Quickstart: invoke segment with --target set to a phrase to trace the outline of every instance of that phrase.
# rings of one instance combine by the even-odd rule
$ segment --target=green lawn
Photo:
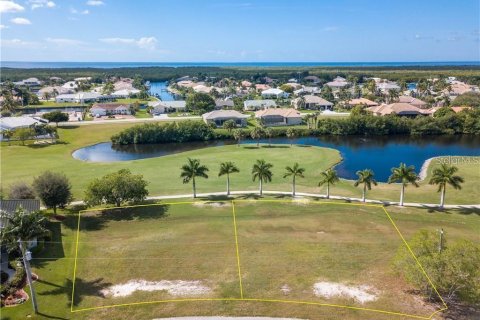
[[[333,303],[420,315],[429,315],[436,307],[411,294],[409,286],[392,271],[391,260],[401,241],[381,208],[346,205],[339,202],[328,204],[314,200],[298,202],[246,202],[240,198],[235,203],[235,209],[241,278],[244,298],[258,298]],[[133,280],[196,280],[211,289],[203,298],[223,299],[240,298],[240,289],[232,208],[231,201],[216,200],[209,204],[163,204],[158,206],[88,213],[84,213],[81,220],[75,285],[74,310],[118,304],[168,299],[191,298],[164,291],[137,291],[126,297],[101,296],[98,291]],[[36,284],[41,315],[32,319],[150,319],[155,317],[201,315],[283,316],[313,319],[392,319],[392,316],[362,311],[325,307],[267,302],[221,301],[181,302],[127,306],[70,313],[77,220],[76,215],[68,215],[64,222],[51,221],[49,226],[55,236],[42,253],[34,255],[33,266],[40,279]],[[418,230],[444,228],[450,241],[460,238],[467,238],[477,241],[480,227],[479,212],[449,210],[438,212],[421,209],[388,207],[391,216],[407,239]],[[312,294],[312,285],[318,281],[327,281],[370,285],[378,290],[378,301],[361,304],[351,299],[317,297]],[[31,312],[31,305],[27,303],[17,307],[2,309],[2,319],[25,319]],[[282,292],[281,288],[286,286],[291,290],[287,293]]]
[[[156,158],[132,161],[108,163],[89,163],[76,160],[71,156],[72,152],[81,147],[109,140],[111,135],[135,124],[131,123],[120,124],[116,123],[85,126],[59,128],[61,143],[47,146],[26,146],[2,144],[1,161],[2,188],[6,190],[15,181],[31,182],[34,177],[44,170],[63,171],[72,181],[74,197],[80,200],[88,183],[96,177],[124,168],[129,168],[133,172],[143,174],[149,183],[150,195],[169,195],[191,193],[191,186],[183,184],[179,177],[180,167],[188,157],[198,158],[210,168],[209,179],[199,179],[198,184],[198,192],[216,192],[224,190],[225,178],[217,176],[219,164],[223,161],[235,161],[241,172],[232,176],[232,190],[257,190],[257,184],[251,181],[250,169],[256,159],[264,159],[274,164],[274,175],[272,183],[266,185],[265,190],[289,191],[291,187],[288,179],[282,179],[285,166],[298,162],[306,169],[305,179],[297,179],[298,191],[305,192],[326,193],[326,187],[317,187],[320,172],[341,161],[337,150],[316,147],[280,145],[270,147],[263,145],[257,149],[255,145],[229,146],[203,149]],[[446,197],[447,204],[468,204],[477,203],[480,196],[480,186],[478,182],[480,178],[480,157],[476,157],[470,163],[464,162],[455,163],[459,169],[459,174],[465,178],[462,190],[454,190],[448,187]],[[439,195],[436,187],[428,184],[429,176],[417,188],[410,186],[406,189],[405,202],[413,202],[439,203]],[[367,193],[368,198],[398,201],[400,185],[380,183]],[[361,197],[361,189],[353,187],[353,181],[343,180],[331,188],[332,195]],[[429,175],[438,161],[432,161],[428,171]]]

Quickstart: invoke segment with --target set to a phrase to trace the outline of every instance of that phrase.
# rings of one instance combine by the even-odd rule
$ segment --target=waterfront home
[[[90,114],[94,117],[104,116],[109,115],[130,115],[131,113],[131,109],[130,111],[131,106],[130,104],[114,103],[95,103],[90,109]]]
[[[247,125],[247,119],[250,117],[234,110],[214,110],[216,111],[209,112],[202,115],[203,121],[208,124],[213,122],[217,127],[221,127],[226,121],[233,120],[238,127],[243,127]]]
[[[218,99],[216,100],[215,101],[215,108],[216,110],[225,109],[231,109],[234,107],[234,103],[233,100],[229,99],[229,100]]]
[[[373,107],[378,106],[378,103],[375,102],[365,98],[355,98],[357,99],[352,99],[348,101],[347,100],[346,106],[350,107],[354,107],[358,105],[364,106],[367,107]]]
[[[176,112],[182,112],[186,111],[186,101],[156,101],[152,102],[149,102],[148,105],[152,108],[150,112],[151,114],[156,115],[167,113]]]
[[[394,114],[401,116],[415,117],[421,115],[423,116],[431,114],[430,113],[417,107],[407,103],[402,103],[396,102],[398,103],[387,104],[383,104],[379,106],[366,108],[366,110],[371,112],[377,116],[383,116],[387,115]]]
[[[403,103],[407,103],[411,105],[415,106],[422,109],[427,107],[427,103],[417,98],[416,98],[409,96],[400,96],[399,98],[398,96],[397,102]]]
[[[395,82],[387,81],[383,81],[385,82],[378,82],[376,85],[377,89],[381,91],[383,93],[388,93],[389,90],[393,90],[400,91],[400,86]]]
[[[99,100],[109,99],[110,97],[106,96],[102,96],[101,94],[94,92],[77,92],[79,93],[69,94],[65,94],[57,95],[54,100],[58,103],[88,103],[95,102]]]
[[[129,88],[131,89],[124,89],[116,91],[112,93],[112,96],[116,98],[127,98],[131,96],[131,95],[135,95],[141,92],[140,91],[140,90],[133,88]]]
[[[350,83],[345,80],[347,79],[340,77],[336,77],[334,80],[325,84],[326,85],[333,89],[340,89],[349,85]]]
[[[255,118],[260,121],[263,125],[268,126],[281,126],[298,125],[302,123],[302,117],[300,113],[296,110],[292,108],[272,108],[268,109],[262,110],[255,112]]]
[[[286,98],[290,95],[289,94],[282,90],[277,88],[271,88],[261,92],[261,96],[266,99],[273,99]]]
[[[296,109],[322,110],[332,110],[334,104],[318,96],[312,95],[305,95],[305,96],[297,98],[292,100],[292,106]]]
[[[12,83],[17,86],[21,86],[36,87],[40,86],[42,83],[39,79],[35,78],[32,77],[32,78],[25,79],[17,82]]]
[[[253,111],[271,108],[276,108],[277,106],[276,102],[273,100],[248,100],[244,101],[244,110],[247,111]]]

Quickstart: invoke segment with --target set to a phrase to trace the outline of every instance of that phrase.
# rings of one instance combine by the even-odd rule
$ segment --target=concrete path
[[[179,195],[155,196],[147,197],[147,200],[164,200],[173,199],[192,198],[192,194],[183,194]],[[480,209],[480,204],[466,204],[464,205],[445,205],[444,209]],[[419,203],[406,203],[405,201],[404,206],[407,207],[430,208],[434,209],[439,208],[439,204]],[[326,195],[322,194],[296,192],[296,197],[309,197],[322,199],[326,199]],[[385,205],[399,205],[399,202],[391,201],[386,201],[370,199],[366,199],[366,203]],[[334,196],[330,195],[330,200],[340,200],[356,202],[362,202],[361,198],[350,197]],[[263,190],[263,195],[270,195],[291,196],[291,192],[275,191],[267,191]],[[258,191],[232,191],[230,195],[245,195],[258,196]],[[197,196],[199,198],[213,196],[225,196],[226,192],[214,192],[212,193],[198,193]],[[83,201],[73,201],[71,205],[79,205],[83,204]]]

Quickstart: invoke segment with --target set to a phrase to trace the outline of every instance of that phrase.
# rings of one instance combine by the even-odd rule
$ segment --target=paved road
[[[193,194],[183,194],[179,195],[155,196],[147,197],[147,200],[163,200],[172,199],[191,198]],[[480,209],[480,204],[466,204],[464,205],[445,205],[444,209]],[[431,209],[439,208],[439,204],[419,203],[404,203],[405,208],[406,207],[433,208]],[[366,199],[366,203],[386,205],[399,205],[399,202],[391,201],[386,201],[370,199]],[[326,195],[322,194],[296,192],[297,197],[308,197],[326,199]],[[335,200],[340,200],[358,202],[362,202],[361,198],[334,196],[330,196],[330,199]],[[252,197],[258,195],[258,192],[254,191],[232,191],[230,195],[252,195]],[[214,192],[212,193],[203,193],[197,194],[197,197],[222,196],[227,194],[224,192]],[[284,195],[289,196],[292,192],[274,191],[264,191],[262,192],[267,195]],[[71,203],[73,205],[78,205],[83,204],[83,201],[76,201]]]

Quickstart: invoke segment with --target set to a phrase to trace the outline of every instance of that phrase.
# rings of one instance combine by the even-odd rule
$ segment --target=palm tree
[[[269,127],[268,127],[264,129],[264,133],[265,135],[268,139],[269,143],[269,148],[271,145],[271,139],[273,135],[273,129]]]
[[[306,122],[308,130],[309,129],[311,129],[311,119],[313,119],[314,115],[310,113],[308,115],[307,113],[304,117],[305,122]]]
[[[407,167],[404,163],[400,163],[399,167],[393,168],[391,170],[392,173],[388,180],[388,183],[401,183],[400,206],[403,206],[404,200],[404,196],[405,188],[409,183],[417,187],[419,186],[417,182],[419,176],[415,172],[415,166],[409,166]]]
[[[257,147],[259,147],[259,141],[262,136],[263,136],[264,132],[264,131],[260,126],[256,126],[251,132],[251,138],[255,140],[257,140]]]
[[[229,134],[230,133],[237,127],[235,126],[237,126],[234,120],[228,120],[223,123],[223,128],[227,130]]]
[[[388,89],[389,102],[391,103],[395,101],[396,101],[396,100],[399,96],[399,95],[398,91],[394,89],[390,89],[389,91]]]
[[[330,195],[330,185],[333,185],[340,180],[339,179],[337,172],[333,169],[329,169],[326,171],[321,173],[322,178],[319,183],[318,186],[323,186],[321,185],[327,184],[327,199],[329,199]]]
[[[239,148],[241,140],[245,137],[245,132],[241,129],[237,129],[233,131],[233,135],[234,139],[237,141],[237,145]]]
[[[219,176],[227,175],[227,195],[230,195],[230,180],[229,175],[233,173],[238,173],[239,171],[238,167],[232,162],[225,162],[221,163],[219,172],[218,176],[221,177]]]
[[[199,159],[194,159],[188,158],[187,164],[183,165],[181,168],[182,171],[180,177],[183,178],[183,182],[184,184],[188,183],[192,180],[193,192],[193,198],[196,198],[196,182],[195,178],[197,177],[208,178],[207,172],[210,170],[204,165],[201,165]]]
[[[254,182],[258,177],[259,183],[259,191],[260,197],[263,193],[263,182],[268,183],[266,182],[271,182],[273,174],[271,171],[273,165],[269,163],[265,162],[265,160],[257,160],[255,164],[253,165],[252,170],[252,178]]]
[[[303,95],[299,97],[297,101],[298,101],[297,104],[297,109],[304,109],[306,105],[306,99]]]
[[[7,220],[6,227],[0,230],[0,238],[2,243],[7,245],[12,249],[19,248],[21,253],[26,272],[27,280],[30,290],[33,309],[34,313],[38,313],[38,309],[35,290],[32,280],[32,276],[29,259],[27,256],[27,249],[25,245],[29,241],[45,234],[47,231],[44,227],[46,220],[39,212],[26,213],[21,207],[16,210],[14,214],[7,214],[2,211],[0,213],[1,218]]]
[[[292,176],[292,197],[295,197],[296,192],[295,188],[296,184],[296,177],[299,177],[304,178],[304,175],[305,169],[300,167],[298,163],[294,163],[293,167],[288,166],[284,169],[286,169],[285,175],[284,173],[283,178],[287,177]]]
[[[293,128],[289,128],[286,133],[287,138],[290,139],[291,147],[293,144],[293,139],[296,137],[297,133],[295,129]]]
[[[362,201],[365,202],[366,200],[366,189],[371,190],[372,183],[373,185],[377,185],[377,183],[375,179],[374,178],[374,172],[370,169],[366,169],[355,172],[359,178],[355,181],[354,186],[356,187],[361,184],[363,184]]]
[[[434,185],[439,185],[437,192],[441,192],[441,196],[440,207],[443,208],[445,200],[445,193],[447,184],[451,185],[454,189],[461,190],[461,183],[465,182],[462,177],[454,174],[458,171],[458,168],[454,166],[451,166],[443,162],[439,167],[433,170],[432,178],[430,179],[429,184]]]

